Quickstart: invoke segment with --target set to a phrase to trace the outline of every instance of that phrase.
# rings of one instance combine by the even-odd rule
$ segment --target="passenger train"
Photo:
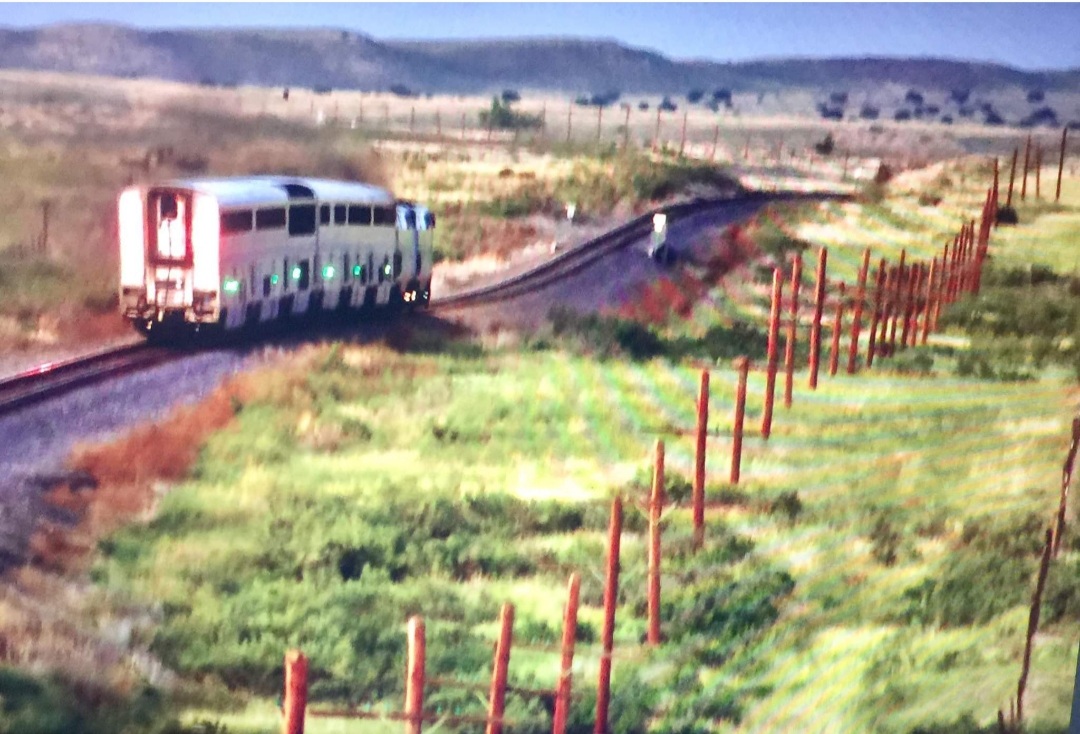
[[[283,176],[186,179],[128,187],[119,195],[120,313],[148,338],[202,330],[231,331],[300,315],[378,307],[426,307],[430,298],[435,218],[423,205],[396,200],[387,190],[363,183]]]

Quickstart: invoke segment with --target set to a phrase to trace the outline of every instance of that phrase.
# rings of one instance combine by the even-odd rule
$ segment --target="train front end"
[[[121,193],[118,204],[120,256],[119,302],[122,315],[144,334],[162,335],[179,331],[192,331],[222,322],[219,263],[220,229],[219,206],[214,197],[183,187],[156,186],[147,188],[130,186]]]

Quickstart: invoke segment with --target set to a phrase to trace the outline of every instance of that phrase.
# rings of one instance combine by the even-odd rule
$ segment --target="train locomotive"
[[[369,184],[302,177],[256,176],[224,178],[184,179],[128,187],[121,192],[118,203],[120,262],[119,302],[121,314],[148,338],[201,331],[232,331],[297,316],[356,309],[426,307],[430,300],[435,218],[423,205],[397,200],[386,190]]]

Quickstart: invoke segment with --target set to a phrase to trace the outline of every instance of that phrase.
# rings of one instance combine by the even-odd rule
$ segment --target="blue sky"
[[[780,57],[875,56],[929,56],[998,62],[1024,69],[1080,68],[1080,3],[821,3],[325,3],[135,3],[0,3],[4,26],[27,26],[76,21],[118,22],[140,27],[325,27],[358,31],[379,39],[486,38],[566,36],[611,38],[677,58],[703,58],[722,61]]]

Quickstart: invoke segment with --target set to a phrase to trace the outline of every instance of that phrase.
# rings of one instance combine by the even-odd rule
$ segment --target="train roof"
[[[244,177],[204,178],[177,179],[161,183],[166,186],[189,189],[214,196],[222,207],[251,206],[265,204],[286,204],[295,197],[290,197],[287,186],[292,185],[305,187],[311,190],[316,200],[338,202],[359,202],[392,205],[395,201],[390,192],[380,187],[365,183],[303,177],[279,176],[248,176]]]

